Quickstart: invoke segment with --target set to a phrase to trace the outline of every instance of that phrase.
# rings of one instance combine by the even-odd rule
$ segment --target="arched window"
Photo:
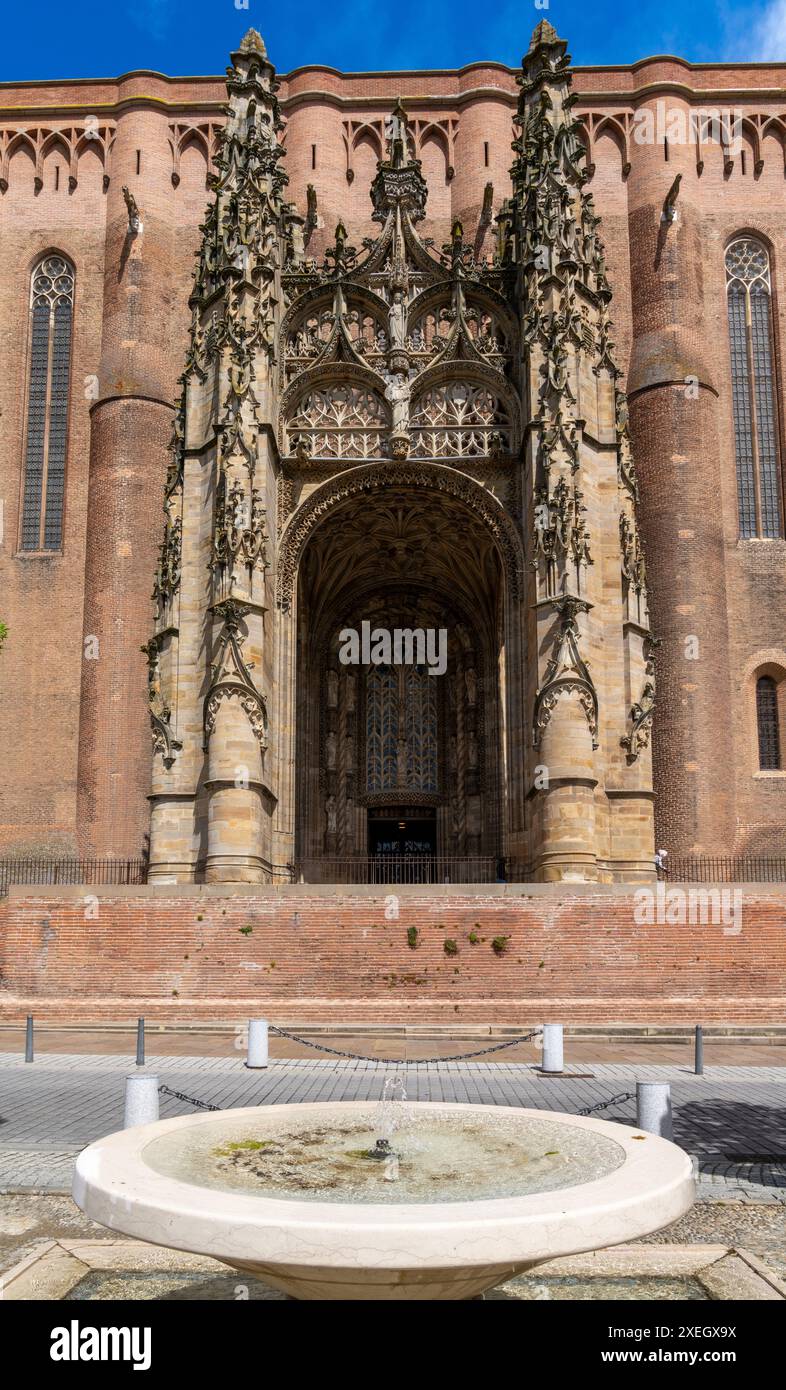
[[[732,241],[726,252],[727,292],[740,533],[742,537],[774,538],[783,535],[777,412],[774,373],[770,269],[768,254],[764,246],[749,236]]]
[[[396,667],[379,666],[369,672],[366,684],[366,789],[368,793],[391,792],[404,790],[433,793],[438,790],[438,735],[437,682],[424,666]]]
[[[27,408],[27,419],[20,547],[24,551],[53,550],[60,547],[62,536],[68,402],[74,293],[74,269],[64,257],[50,253],[40,261],[33,271],[30,297],[31,341]]]
[[[756,707],[759,757],[759,766],[761,770],[773,771],[781,769],[781,763],[777,682],[772,676],[760,676],[756,684]]]

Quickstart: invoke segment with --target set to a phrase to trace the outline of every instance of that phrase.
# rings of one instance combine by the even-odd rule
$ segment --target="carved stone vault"
[[[514,873],[542,878],[635,879],[653,875],[649,734],[654,691],[643,554],[636,521],[637,486],[613,346],[603,249],[584,173],[565,46],[545,20],[536,30],[520,76],[511,197],[498,209],[498,254],[479,262],[458,221],[441,249],[419,235],[428,196],[400,103],[388,118],[388,145],[369,191],[379,234],[356,247],[341,222],[320,265],[304,253],[304,214],[286,200],[275,73],[259,36],[250,30],[228,69],[229,109],[191,295],[192,331],[175,422],[150,654],[154,753],[151,876],[214,881],[265,881],[286,865],[324,865],[389,849],[381,825],[415,825],[430,854],[506,857]],[[423,659],[342,661],[342,633],[369,630],[445,633],[445,669],[432,675]]]

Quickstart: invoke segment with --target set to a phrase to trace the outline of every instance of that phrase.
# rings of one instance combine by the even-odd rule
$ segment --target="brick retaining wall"
[[[386,921],[383,890],[305,888],[233,892],[193,889],[14,889],[0,904],[0,1020],[13,1021],[33,1009],[39,1018],[62,1022],[120,1021],[142,1011],[150,1020],[239,1021],[260,1011],[277,1023],[533,1024],[553,1019],[576,1024],[783,1023],[786,1010],[786,888],[742,884],[742,930],[734,935],[719,925],[640,925],[634,919],[634,894],[630,888],[494,885],[475,889],[399,889],[399,918]],[[409,949],[406,930],[414,925],[420,934],[417,949]],[[492,939],[509,937],[505,953],[494,954]],[[457,941],[458,955],[444,953],[447,938]]]

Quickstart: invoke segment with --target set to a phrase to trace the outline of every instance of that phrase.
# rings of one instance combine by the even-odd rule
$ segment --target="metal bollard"
[[[248,1027],[248,1045],[246,1067],[254,1069],[260,1069],[268,1067],[268,1021],[264,1019],[249,1020]]]
[[[34,1060],[34,1044],[33,1021],[33,1016],[27,1016],[26,1023],[25,1062],[31,1064]]]
[[[669,1140],[673,1139],[672,1114],[669,1083],[656,1082],[639,1082],[636,1086],[637,1118],[638,1128]]]
[[[136,1066],[145,1066],[145,1046],[144,1017],[139,1017],[137,1023]]]
[[[694,1070],[696,1075],[702,1075],[704,1071],[703,1032],[702,1025],[696,1025],[695,1032],[695,1061]]]
[[[125,1078],[125,1100],[123,1129],[153,1123],[159,1120],[159,1076],[133,1074]]]
[[[544,1024],[542,1032],[542,1052],[541,1071],[545,1073],[561,1073],[563,1069],[563,1024]]]

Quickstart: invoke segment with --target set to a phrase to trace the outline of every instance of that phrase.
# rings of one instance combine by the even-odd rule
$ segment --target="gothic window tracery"
[[[293,324],[286,337],[285,354],[285,376],[287,381],[291,380],[301,371],[313,363],[327,346],[335,327],[335,316],[331,307],[316,308]],[[381,325],[370,311],[361,307],[351,307],[343,316],[345,328],[356,352],[362,357],[374,356],[377,351],[384,351],[388,343],[380,343]]]
[[[387,427],[387,414],[384,401],[368,386],[349,383],[336,383],[314,388],[303,397],[288,423],[289,445],[292,453],[302,449],[309,458],[350,459],[366,459],[381,456],[383,435]]]
[[[30,349],[25,453],[20,545],[22,551],[57,550],[62,543],[62,532],[74,286],[74,270],[67,258],[49,253],[38,262],[31,277],[30,314]]]
[[[744,538],[774,538],[783,535],[778,427],[774,374],[770,265],[766,248],[753,237],[741,237],[732,242],[726,252],[727,295],[740,536]]]
[[[370,794],[402,791],[433,793],[438,792],[438,707],[437,680],[423,666],[381,667],[370,670],[366,682],[366,791]]]
[[[488,385],[464,380],[453,380],[433,387],[418,398],[411,415],[412,457],[480,457],[510,449],[512,445],[512,424],[506,405]]]

